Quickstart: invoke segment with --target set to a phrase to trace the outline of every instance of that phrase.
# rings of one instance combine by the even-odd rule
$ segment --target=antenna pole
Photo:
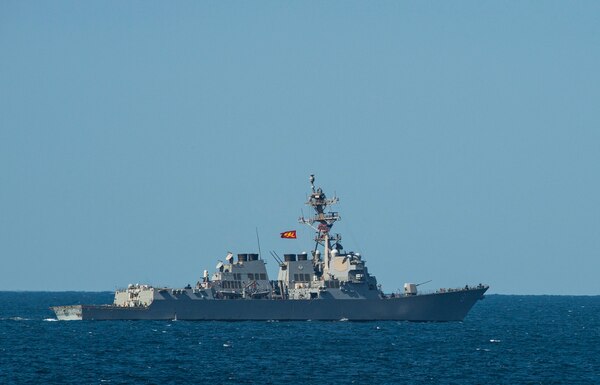
[[[259,236],[258,229],[257,227],[255,228],[256,232],[257,242],[258,244],[259,258],[262,259],[262,257],[260,245],[260,241]]]
[[[278,264],[282,265],[283,263],[283,262],[279,257],[274,251],[270,251],[270,253],[274,259],[275,259]]]

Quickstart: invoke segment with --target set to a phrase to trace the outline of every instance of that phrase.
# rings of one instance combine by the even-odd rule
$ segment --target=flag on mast
[[[296,230],[290,230],[292,231],[288,231],[280,233],[281,237],[282,238],[291,239],[295,239],[297,238],[296,234]]]

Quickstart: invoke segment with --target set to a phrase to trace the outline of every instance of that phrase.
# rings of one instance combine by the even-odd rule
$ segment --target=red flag
[[[297,238],[296,234],[296,230],[291,230],[293,231],[288,231],[280,233],[281,234],[281,238],[291,239],[295,239]]]

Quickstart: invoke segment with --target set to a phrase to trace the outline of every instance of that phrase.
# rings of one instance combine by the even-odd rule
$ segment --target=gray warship
[[[207,269],[195,286],[188,285],[183,288],[154,287],[150,285],[130,284],[126,289],[116,290],[113,305],[76,305],[51,307],[58,320],[221,320],[225,321],[262,320],[343,320],[356,321],[395,320],[433,322],[461,321],[478,300],[483,298],[489,286],[481,285],[442,289],[430,292],[421,292],[417,283],[405,283],[401,292],[387,294],[383,292],[375,277],[368,272],[365,259],[358,253],[344,250],[341,244],[341,235],[332,233],[332,227],[340,218],[339,213],[326,209],[339,201],[338,197],[328,198],[321,188],[315,188],[314,175],[310,175],[311,192],[306,203],[314,209],[314,215],[308,218],[302,217],[298,220],[315,231],[315,246],[310,253],[284,254],[282,260],[276,253],[270,252],[279,265],[277,280],[269,280],[265,260],[258,254],[237,254],[237,261],[231,252],[216,265],[216,271],[210,277]],[[282,237],[295,237],[295,232],[282,233]]]

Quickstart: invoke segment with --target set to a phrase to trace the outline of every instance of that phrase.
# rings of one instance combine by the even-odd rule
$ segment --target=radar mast
[[[339,198],[335,196],[329,200],[321,188],[315,188],[314,182],[315,178],[312,173],[309,179],[312,191],[306,204],[312,207],[316,211],[314,216],[307,218],[303,217],[299,218],[299,222],[311,227],[316,232],[315,239],[315,250],[312,258],[317,259],[319,245],[324,246],[324,256],[325,260],[324,269],[329,269],[330,256],[333,244],[336,249],[342,249],[338,242],[342,239],[340,234],[331,234],[330,232],[335,222],[341,219],[338,212],[331,211],[325,212],[326,207],[339,202]]]

